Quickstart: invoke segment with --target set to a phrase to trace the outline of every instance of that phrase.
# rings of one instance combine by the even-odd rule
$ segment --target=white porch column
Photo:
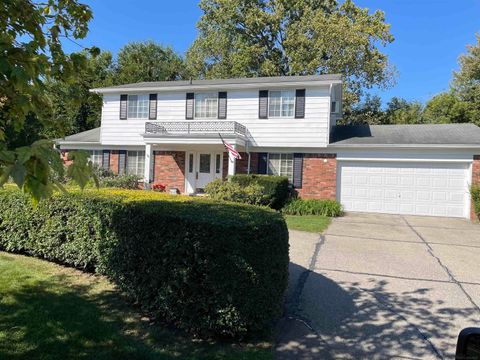
[[[146,144],[145,149],[145,158],[144,177],[145,189],[149,189],[150,187],[150,181],[154,179],[152,179],[153,175],[151,172],[153,157],[153,148],[151,144]]]
[[[232,176],[235,175],[236,169],[236,160],[232,155],[231,157],[230,152],[227,151],[227,155],[229,159],[228,164],[228,176]],[[236,145],[233,145],[233,146],[236,151]]]

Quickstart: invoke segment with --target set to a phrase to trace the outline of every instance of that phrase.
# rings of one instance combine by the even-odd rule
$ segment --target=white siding
[[[328,142],[329,120],[329,86],[306,88],[305,119],[281,118],[258,119],[258,90],[240,90],[228,91],[227,110],[227,121],[236,121],[246,126],[250,134],[250,139],[254,147],[274,146],[289,147],[326,147]],[[113,95],[104,95],[104,101],[102,115],[101,142],[105,145],[136,145],[143,144],[142,136],[147,119],[119,120],[119,103],[120,93]],[[158,93],[157,121],[185,121],[185,92]]]

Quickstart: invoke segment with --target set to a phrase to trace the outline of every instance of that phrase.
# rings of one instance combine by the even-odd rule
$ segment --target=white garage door
[[[468,217],[468,163],[430,163],[351,161],[339,161],[337,188],[340,190],[338,194],[339,199],[346,211],[355,211],[434,216]]]

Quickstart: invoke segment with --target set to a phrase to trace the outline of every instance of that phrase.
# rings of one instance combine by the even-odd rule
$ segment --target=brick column
[[[473,157],[472,170],[472,184],[470,185],[480,185],[480,155],[474,155]],[[475,214],[473,201],[471,201],[471,209],[470,216],[471,220],[478,220],[478,216],[479,215]]]
[[[303,171],[302,188],[297,190],[300,197],[308,199],[327,199],[336,200],[336,187],[337,165],[336,154],[304,154],[303,163]]]
[[[154,173],[153,175],[154,183],[158,184],[162,184],[166,186],[166,192],[173,188],[177,188],[181,193],[185,193],[185,169],[186,153],[179,151],[154,151]]]

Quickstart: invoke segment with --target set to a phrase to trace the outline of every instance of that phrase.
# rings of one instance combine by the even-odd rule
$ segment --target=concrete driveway
[[[446,359],[454,357],[456,338],[461,328],[480,325],[480,226],[461,219],[439,218],[354,213],[334,220],[324,235],[290,231],[290,287],[288,292],[287,317],[280,322],[276,353],[277,359],[387,359],[391,358],[414,359]]]

